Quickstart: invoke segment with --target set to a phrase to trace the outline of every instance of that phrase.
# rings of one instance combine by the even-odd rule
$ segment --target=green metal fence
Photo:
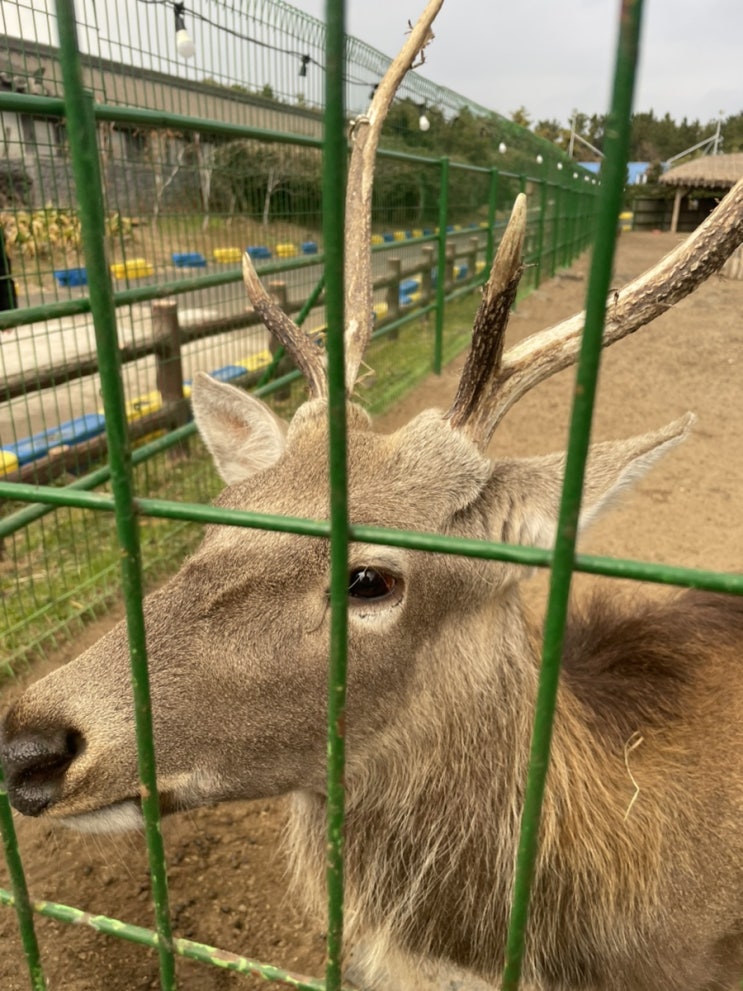
[[[88,275],[88,290],[50,299],[45,264],[20,265],[21,282],[38,281],[38,296],[22,311],[3,314],[0,327],[92,313],[106,422],[108,465],[61,488],[0,479],[0,498],[28,505],[3,519],[0,534],[7,539],[43,522],[47,511],[58,506],[72,526],[80,513],[83,533],[114,513],[130,637],[143,803],[156,918],[153,932],[63,905],[31,901],[27,891],[6,796],[0,792],[0,823],[14,888],[0,891],[0,901],[16,910],[33,989],[46,987],[33,924],[34,913],[88,927],[157,949],[163,989],[175,988],[174,954],[304,988],[339,988],[342,927],[343,734],[348,540],[356,540],[548,566],[553,570],[543,660],[503,987],[511,991],[518,986],[570,580],[575,570],[743,593],[743,580],[731,576],[575,555],[575,536],[600,350],[600,341],[621,195],[640,18],[640,2],[625,3],[621,24],[607,163],[598,203],[599,224],[595,239],[584,334],[556,547],[550,552],[349,525],[346,500],[343,360],[342,193],[346,154],[345,117],[355,106],[358,78],[349,76],[349,51],[365,53],[370,71],[377,55],[344,37],[344,3],[330,0],[325,29],[305,18],[308,46],[297,49],[279,38],[276,20],[297,17],[281,4],[257,6],[266,16],[252,24],[238,8],[215,4],[207,8],[235,40],[234,53],[259,38],[264,50],[281,47],[298,68],[321,68],[324,90],[314,89],[299,107],[306,134],[226,119],[217,125],[202,108],[216,97],[184,84],[172,109],[134,107],[126,86],[120,94],[111,78],[111,62],[128,60],[140,70],[161,74],[161,101],[167,89],[168,66],[157,59],[145,63],[135,16],[109,52],[90,55],[90,31],[111,46],[112,27],[97,23],[93,3],[76,22],[72,0],[56,0],[59,58],[51,58],[63,96],[8,89],[0,99],[1,111],[47,122],[52,133],[62,132],[71,174],[64,180],[80,201],[77,246]],[[165,862],[157,805],[142,606],[143,584],[139,521],[144,518],[254,526],[330,539],[332,560],[331,589],[332,626],[329,677],[329,896],[328,963],[324,981],[306,978],[171,935]],[[208,508],[208,485],[181,502],[148,497],[148,484],[162,481],[163,455],[191,433],[188,423],[132,453],[116,314],[123,309],[136,324],[135,308],[144,301],[200,289],[220,289],[217,306],[229,305],[227,290],[238,292],[239,273],[162,281],[142,288],[129,285],[114,292],[108,261],[112,254],[122,265],[133,257],[127,248],[139,207],[110,210],[111,136],[118,126],[133,149],[143,148],[142,130],[192,135],[168,160],[170,169],[184,169],[189,145],[192,191],[204,180],[203,135],[290,149],[293,176],[313,166],[309,156],[322,149],[322,257],[330,387],[331,519],[324,523]],[[592,192],[561,180],[531,174],[532,168],[499,169],[449,161],[449,157],[407,153],[388,146],[386,160],[417,170],[419,189],[434,190],[439,232],[409,239],[433,246],[439,274],[457,259],[447,258],[447,246],[477,235],[483,237],[483,251],[470,250],[475,261],[491,259],[503,208],[520,188],[529,188],[535,210],[526,252],[534,285],[589,243]],[[436,316],[427,362],[435,367],[461,342],[444,334],[444,302],[458,292],[440,276],[428,302]],[[246,88],[263,86],[262,100],[250,104],[279,115],[275,94],[292,99],[296,81],[268,62]],[[473,108],[413,77],[407,98],[447,112],[474,113]],[[393,171],[380,180],[393,183],[379,229],[406,215],[406,176]],[[318,208],[307,183],[299,209],[284,207],[289,224],[304,210],[305,228]],[[383,339],[414,324],[411,314],[401,313],[388,323]],[[483,224],[483,235],[454,230],[457,218]],[[76,216],[40,218],[42,226],[78,222]],[[225,67],[214,58],[214,85],[223,87]],[[40,547],[51,540],[56,523],[41,530]],[[317,107],[324,103],[325,137],[320,137]],[[225,183],[226,197],[250,194]],[[164,20],[153,34],[171,40]],[[102,539],[96,530],[85,538],[91,547]],[[291,271],[281,262],[270,273]],[[79,38],[88,52],[80,59]],[[92,66],[99,75],[82,76]],[[456,185],[459,171],[468,181]]]

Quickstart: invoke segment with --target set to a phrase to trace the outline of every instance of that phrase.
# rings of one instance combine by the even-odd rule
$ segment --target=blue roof
[[[628,173],[628,184],[637,184],[645,174],[650,164],[649,162],[629,162],[627,167]]]
[[[650,162],[629,162],[627,165],[627,183],[631,185],[641,182],[641,178],[645,173],[649,166]],[[599,174],[602,162],[580,162],[579,164],[588,171],[594,174]]]

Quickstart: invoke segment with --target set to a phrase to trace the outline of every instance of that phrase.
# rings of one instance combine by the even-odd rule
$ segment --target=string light
[[[427,132],[430,128],[430,122],[426,115],[426,107],[425,103],[422,103],[417,106],[420,112],[419,123],[419,127],[422,132]]]
[[[542,155],[538,154],[536,157],[536,163],[539,165],[543,164],[544,159]]]
[[[185,4],[181,2],[177,2],[173,4],[175,18],[176,40],[176,48],[178,53],[182,58],[187,59],[193,58],[195,54],[195,45],[185,26]]]
[[[299,50],[260,39],[227,24],[219,23],[203,13],[199,6],[186,8],[185,2],[172,2],[172,0],[135,0],[144,6],[173,7],[176,19],[176,44],[179,55],[185,59],[194,58],[196,47],[185,26],[185,14],[207,26],[232,37],[264,49],[295,57],[300,60],[299,76],[307,76],[306,67],[312,63],[321,73],[327,70],[323,63]],[[343,74],[344,83],[350,86],[369,87],[369,100],[373,99],[379,83],[371,80]],[[471,106],[465,101],[456,105],[457,111]],[[430,129],[430,121],[424,113],[428,122],[428,129],[424,124],[422,130]],[[413,102],[413,98],[406,97],[404,99]]]
[[[507,150],[507,146],[504,142],[500,142],[498,146],[498,150],[500,154],[505,154]]]

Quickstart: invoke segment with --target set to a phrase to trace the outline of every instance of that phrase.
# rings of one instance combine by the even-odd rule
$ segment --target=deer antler
[[[326,370],[322,351],[284,312],[275,300],[271,298],[265,290],[256,272],[249,255],[246,251],[243,256],[243,278],[250,301],[266,327],[292,356],[307,381],[310,398],[325,398],[328,393]]]
[[[482,450],[486,447],[497,425],[513,404],[536,385],[577,360],[585,318],[583,311],[519,343],[501,357],[503,336],[509,309],[490,305],[483,300],[473,329],[473,341],[456,398],[448,414],[453,425],[465,430]],[[696,231],[656,265],[613,296],[606,317],[602,346],[607,347],[648,323],[692,292],[711,275],[720,269],[736,248],[743,244],[743,180],[740,180]],[[505,285],[509,273],[520,273],[518,259],[512,259],[497,278]],[[474,369],[479,354],[491,363],[488,368]],[[488,286],[495,286],[500,250]],[[512,220],[503,239],[510,238]],[[487,335],[491,336],[495,343],[480,340]]]
[[[371,235],[371,206],[375,159],[381,128],[397,89],[419,54],[432,39],[431,25],[444,0],[430,0],[401,50],[378,85],[367,114],[353,122],[351,136],[353,145],[347,181],[345,234],[346,340],[345,377],[347,394],[352,392],[364,352],[371,336],[373,295],[370,245]],[[322,353],[264,290],[249,256],[246,252],[243,258],[243,276],[249,299],[268,329],[290,353],[307,379],[310,397],[327,397],[327,379]]]
[[[346,295],[345,368],[346,390],[351,394],[363,355],[371,336],[373,295],[370,246],[372,191],[376,152],[383,123],[398,87],[420,53],[432,39],[431,25],[444,0],[430,0],[397,56],[378,85],[367,113],[354,122],[351,135],[353,145],[347,180],[345,234],[345,279]]]
[[[484,287],[482,299],[474,321],[471,347],[466,360],[455,399],[448,414],[452,427],[464,430],[479,447],[486,447],[492,433],[489,427],[489,411],[496,398],[505,334],[511,306],[515,298],[523,267],[521,256],[526,228],[526,197],[520,193],[515,202],[510,219],[493,262],[489,279]]]

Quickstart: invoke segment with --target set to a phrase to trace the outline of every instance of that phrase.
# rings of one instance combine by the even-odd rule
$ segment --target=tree
[[[157,226],[165,192],[170,186],[189,159],[193,160],[195,148],[184,133],[171,130],[153,129],[148,145],[150,159],[152,163],[155,188],[155,194],[152,210],[153,225]],[[177,153],[173,162],[170,154],[177,147]]]
[[[510,118],[514,123],[527,129],[530,129],[532,125],[531,117],[525,106],[521,105],[515,110],[510,113]]]
[[[259,217],[265,227],[276,215],[295,216],[300,212],[296,206],[298,198],[302,198],[303,214],[319,212],[321,192],[321,159],[317,149],[299,149],[287,145],[239,139],[225,143],[217,150],[215,158],[215,197],[222,201],[228,213],[246,212]]]
[[[200,195],[203,213],[202,231],[206,231],[209,225],[210,217],[212,179],[213,175],[216,148],[213,141],[202,142],[200,132],[194,132],[194,147],[198,174]]]
[[[730,116],[723,122],[721,131],[724,141],[724,150],[728,153],[738,152],[743,150],[743,110],[737,114]]]
[[[479,165],[492,164],[498,143],[498,120],[494,117],[477,117],[465,106],[453,120],[448,124],[444,134],[443,145],[444,151],[453,158]]]
[[[534,133],[538,136],[557,144],[562,144],[566,149],[569,136],[569,129],[566,129],[557,119],[545,119],[537,122],[534,126]]]

